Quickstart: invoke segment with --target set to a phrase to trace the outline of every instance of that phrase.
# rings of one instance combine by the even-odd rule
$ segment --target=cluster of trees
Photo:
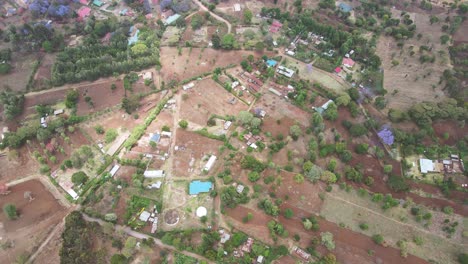
[[[241,167],[244,169],[249,169],[260,173],[264,170],[266,169],[267,165],[261,162],[254,157],[250,155],[246,155],[241,161]]]
[[[63,48],[64,42],[63,35],[55,32],[50,24],[46,24],[41,22],[39,22],[32,25],[26,23],[21,26],[17,27],[14,25],[9,26],[8,30],[4,32],[3,36],[5,41],[11,43],[13,50],[18,51],[36,51],[42,48],[46,51],[49,52]]]
[[[265,198],[258,203],[258,207],[263,210],[264,210],[266,214],[274,216],[278,216],[279,212],[279,208],[278,205],[277,205],[269,199],[267,199]]]
[[[66,83],[71,83],[83,81],[92,81],[104,76],[109,76],[118,73],[127,73],[134,70],[140,70],[155,65],[160,65],[158,49],[159,45],[159,38],[156,33],[148,28],[141,28],[138,38],[138,42],[133,46],[129,47],[127,38],[128,26],[124,24],[117,26],[110,40],[110,45],[104,45],[97,41],[99,36],[114,28],[103,22],[96,22],[88,27],[94,28],[92,32],[97,31],[97,34],[90,37],[88,43],[82,46],[66,48],[63,52],[59,53],[52,69],[51,80],[52,84],[57,86]]]
[[[4,112],[5,117],[10,120],[21,114],[23,110],[24,96],[25,95],[19,94],[21,95],[16,95],[15,93],[8,89],[6,90],[1,92],[0,95],[0,102],[3,106]]]
[[[239,204],[244,204],[249,203],[250,199],[248,195],[248,187],[245,187],[242,193],[239,194],[236,190],[236,188],[232,186],[229,186],[222,189],[220,195],[221,200],[222,204],[223,207],[234,208]]]
[[[221,38],[217,33],[213,34],[211,39],[213,46],[213,48],[218,49],[227,49],[225,50],[239,49],[240,47],[234,35],[229,33],[230,34],[226,34]]]
[[[288,232],[281,223],[273,220],[272,220],[267,223],[267,226],[270,232],[270,234],[273,239],[273,240],[277,240],[277,235],[284,237],[286,237],[290,234]]]
[[[65,228],[62,234],[62,240],[63,238],[62,246],[59,253],[61,263],[96,263],[97,259],[93,250],[93,241],[92,234],[98,233],[100,226],[96,223],[87,223],[79,211],[74,211],[67,216],[65,220]]]

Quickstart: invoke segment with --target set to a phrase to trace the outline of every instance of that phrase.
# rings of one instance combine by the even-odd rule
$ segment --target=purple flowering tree
[[[385,127],[378,132],[379,139],[380,138],[384,143],[384,144],[388,145],[392,145],[394,142],[394,136],[392,132],[389,128]]]

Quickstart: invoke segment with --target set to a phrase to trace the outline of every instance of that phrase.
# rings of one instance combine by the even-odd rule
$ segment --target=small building
[[[283,25],[279,22],[280,21],[274,20],[269,29],[270,32],[272,33],[276,33],[281,29]]]
[[[220,238],[220,243],[223,244],[227,242],[230,238],[231,237],[229,233],[227,233],[224,229],[220,229],[222,230],[219,230]]]
[[[294,247],[293,250],[296,254],[305,260],[309,260],[311,256],[311,255],[300,248],[296,247]]]
[[[79,197],[77,193],[72,189],[70,188],[71,189],[67,189],[66,192],[74,199],[72,200],[77,200]]]
[[[241,7],[240,4],[234,4],[233,8],[234,6],[234,9],[235,12],[240,12],[241,11]]]
[[[113,177],[120,168],[121,167],[117,164],[113,166],[109,173],[110,173],[111,177]]]
[[[335,69],[335,73],[339,74],[342,70],[341,67],[336,67]]]
[[[58,109],[53,112],[55,116],[59,115],[64,113],[64,109]]]
[[[175,14],[171,16],[164,20],[166,21],[163,22],[164,26],[165,24],[166,26],[171,24],[175,22],[175,21],[181,17],[179,14]]]
[[[204,171],[209,171],[211,169],[215,162],[217,158],[215,155],[212,155],[209,159],[205,166],[204,167]]]
[[[421,173],[440,172],[437,168],[435,162],[431,161],[433,160],[425,159],[420,159],[419,161],[420,169]]]
[[[241,193],[242,193],[245,188],[243,185],[239,184],[236,188],[236,192],[240,194]]]
[[[228,130],[231,125],[232,125],[232,122],[230,121],[226,121],[224,124],[224,130]]]
[[[183,86],[183,90],[188,90],[194,87],[195,84],[192,82],[191,83],[184,85]]]
[[[289,50],[285,53],[287,53],[287,55],[294,56],[295,54],[295,52],[291,50]]]
[[[162,182],[160,181],[156,181],[158,182],[148,185],[148,189],[160,189],[162,185]]]
[[[245,252],[250,253],[251,251],[252,246],[254,241],[250,236],[245,243],[241,246],[241,250]]]
[[[83,5],[88,5],[88,0],[80,0],[80,3]]]
[[[78,10],[77,14],[80,19],[83,19],[89,16],[91,12],[91,8],[87,7],[82,7]]]
[[[161,134],[162,137],[166,137],[170,138],[172,135],[173,134],[169,131],[162,131]]]
[[[126,16],[128,12],[128,9],[124,8],[126,9],[122,9],[119,13],[120,16]]]
[[[283,66],[279,66],[276,71],[278,71],[276,72],[289,78],[291,78],[293,76],[294,72],[294,70],[287,68]]]
[[[266,111],[261,108],[255,108],[254,111],[255,116],[259,117],[260,118],[264,118],[266,115]]]
[[[274,94],[281,97],[282,95],[279,91],[273,88],[269,88],[269,91]]]
[[[161,178],[165,177],[165,171],[163,170],[146,170],[144,173],[144,177],[147,178]]]
[[[232,83],[231,86],[232,89],[236,88],[239,84],[239,83],[240,82],[236,81]]]
[[[138,41],[138,37],[140,30],[133,26],[130,29],[130,37],[128,39],[128,44],[129,46],[136,43]]]
[[[144,211],[140,214],[139,219],[140,221],[147,222],[151,216],[151,213],[146,211]]]
[[[143,75],[143,79],[146,80],[151,80],[153,79],[153,75],[152,72],[148,71],[150,72],[145,72]]]
[[[150,141],[152,141],[156,143],[159,143],[161,136],[161,134],[157,133],[153,134],[150,138]]]
[[[93,6],[94,5],[98,7],[100,7],[104,5],[104,3],[102,1],[98,0],[94,0],[93,2]]]
[[[262,262],[263,264],[264,257],[261,255],[257,257],[257,263],[261,264]]]
[[[40,121],[41,125],[43,128],[47,128],[48,124],[47,126],[47,122],[46,117],[41,117]]]
[[[347,57],[343,58],[342,65],[347,68],[351,68],[354,67],[355,63],[354,60],[350,59],[352,58],[345,58]]]
[[[343,13],[348,13],[352,11],[353,7],[348,4],[341,2],[343,3],[340,3],[338,7],[340,11],[345,12]]]
[[[321,106],[319,107],[313,107],[314,110],[321,114],[323,114],[324,111],[328,108],[331,103],[333,103],[333,100],[329,100]]]

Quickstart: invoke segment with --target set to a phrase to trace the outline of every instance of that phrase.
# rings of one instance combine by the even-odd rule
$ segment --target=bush
[[[362,230],[368,230],[369,227],[367,223],[361,223],[360,225],[359,223],[359,228]]]
[[[182,121],[179,121],[179,125],[182,129],[186,129],[188,126],[188,121],[184,120],[180,120]]]
[[[321,241],[322,245],[323,245],[329,250],[333,250],[335,248],[335,244],[333,238],[333,234],[329,232],[323,232],[319,235],[321,235]]]
[[[368,151],[369,145],[365,143],[360,143],[362,144],[358,144],[355,149],[356,153],[361,154],[366,154]]]
[[[380,234],[376,234],[372,236],[372,239],[376,244],[381,245],[384,243],[384,237]]]
[[[117,138],[118,134],[117,130],[112,128],[110,130],[109,128],[105,135],[105,142],[108,144],[112,142]]]
[[[391,176],[390,176],[387,183],[388,185],[393,191],[398,192],[408,191],[409,189],[409,185],[408,185],[403,177],[393,175]]]
[[[255,182],[259,180],[260,178],[260,174],[258,172],[254,171],[253,171],[249,173],[248,174],[248,178],[251,182]]]
[[[94,127],[95,130],[97,134],[104,134],[105,130],[104,129],[101,125],[98,125]]]
[[[291,210],[293,209],[287,208],[284,213],[284,216],[288,219],[292,218],[294,216],[294,212]]]
[[[451,215],[453,214],[454,210],[452,207],[448,206],[447,206],[443,208],[443,212],[446,214]]]
[[[11,204],[5,204],[3,208],[3,211],[8,218],[8,219],[13,220],[17,219],[18,215],[17,214],[17,210],[15,205]]]

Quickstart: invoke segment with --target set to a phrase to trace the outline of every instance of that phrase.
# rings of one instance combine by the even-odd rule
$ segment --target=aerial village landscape
[[[322,264],[407,263],[468,264],[468,55],[468,1],[458,0],[357,0],[353,1],[313,0],[1,0],[0,5],[0,245],[0,263],[110,263],[115,264],[166,263],[318,263]]]

